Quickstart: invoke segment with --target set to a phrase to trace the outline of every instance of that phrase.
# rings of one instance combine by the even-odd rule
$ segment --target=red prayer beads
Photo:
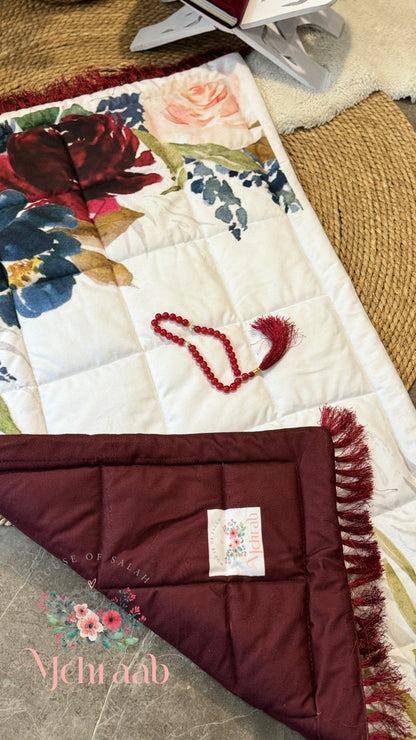
[[[194,325],[186,319],[173,313],[163,312],[165,313],[157,313],[151,323],[155,332],[168,340],[180,345],[186,345],[195,361],[199,366],[211,384],[219,390],[227,394],[238,389],[238,387],[259,372],[259,367],[247,373],[242,374],[233,348],[229,339],[222,332],[209,327]],[[223,345],[235,378],[233,382],[227,385],[222,383],[215,375],[202,355],[194,344],[160,326],[161,321],[170,321],[182,326],[190,329],[196,334],[208,335],[220,340]]]

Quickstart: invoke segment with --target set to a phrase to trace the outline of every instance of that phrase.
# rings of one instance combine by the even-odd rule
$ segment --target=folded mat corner
[[[364,430],[350,410],[325,406],[321,418],[322,426],[250,432],[179,435],[20,435],[0,437],[0,510],[25,534],[67,564],[111,600],[127,588],[135,595],[149,627],[235,694],[311,740],[363,740],[408,736],[401,715],[403,696],[398,672],[389,662],[382,626],[382,594],[375,583],[383,571],[367,508],[372,494],[372,472]],[[117,567],[121,561],[132,564],[129,569]],[[100,553],[99,558],[87,559],[89,552]]]

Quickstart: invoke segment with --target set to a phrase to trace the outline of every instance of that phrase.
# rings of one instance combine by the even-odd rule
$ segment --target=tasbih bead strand
[[[242,374],[238,362],[236,355],[230,341],[225,334],[215,329],[192,324],[186,319],[173,313],[163,312],[165,313],[157,313],[151,323],[155,332],[168,340],[181,346],[187,346],[194,360],[199,366],[211,384],[222,392],[229,393],[237,390],[241,383],[246,381],[255,374],[254,372]],[[203,356],[199,351],[195,345],[189,342],[183,337],[176,335],[160,326],[160,321],[171,321],[191,330],[196,334],[211,336],[221,341],[227,356],[232,371],[235,379],[231,384],[223,384],[215,375]]]
[[[269,367],[280,358],[291,345],[295,332],[295,328],[291,321],[277,317],[268,317],[264,319],[258,319],[252,326],[262,331],[272,342],[272,348],[261,365],[250,372],[241,373],[237,358],[231,343],[227,336],[220,331],[213,328],[193,324],[187,319],[173,313],[157,313],[151,323],[155,332],[166,339],[181,346],[187,346],[191,355],[211,384],[219,390],[227,394],[238,389],[240,385],[253,377],[263,369]],[[160,326],[161,321],[171,321],[197,334],[210,336],[221,341],[228,359],[235,380],[229,384],[223,384],[215,375],[203,356],[195,345],[184,338]]]

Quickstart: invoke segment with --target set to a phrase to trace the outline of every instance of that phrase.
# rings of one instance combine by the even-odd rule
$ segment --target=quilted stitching
[[[143,188],[137,195],[118,196],[121,203],[150,214],[133,222],[126,232],[104,248],[109,259],[123,264],[133,275],[133,286],[97,285],[84,274],[78,275],[70,301],[37,319],[20,319],[28,360],[34,373],[48,431],[138,431],[169,432],[261,427],[281,423],[277,420],[302,408],[348,395],[358,396],[372,390],[352,353],[344,352],[338,363],[343,372],[330,375],[344,378],[345,390],[328,377],[326,398],[322,392],[322,364],[318,358],[340,348],[340,327],[303,250],[287,215],[273,203],[268,193],[253,186],[247,191],[235,177],[231,182],[236,193],[246,196],[250,191],[249,227],[238,243],[220,220],[213,218],[202,198],[189,187],[164,198]],[[278,371],[256,379],[255,404],[251,387],[241,388],[236,396],[227,399],[227,408],[180,348],[164,346],[150,331],[150,320],[156,311],[169,309],[194,317],[197,321],[209,323],[225,331],[238,348],[241,365],[255,366],[264,348],[249,326],[252,320],[265,312],[283,312],[296,321],[302,334],[302,363],[282,361]],[[125,89],[152,107],[166,84],[163,80],[138,83]],[[109,98],[106,91],[74,102],[93,111]],[[228,368],[214,346],[208,349],[221,375]],[[248,127],[254,116],[247,98],[242,112]],[[308,368],[320,363],[315,392]],[[83,408],[86,396],[94,399],[95,417]],[[312,338],[317,324],[325,327],[318,345]],[[156,155],[156,170],[167,175],[164,163]],[[191,407],[194,411],[184,424],[182,409]],[[62,149],[76,172],[69,145]],[[198,72],[186,72],[184,80],[192,79]],[[71,109],[67,100],[59,105],[61,110]],[[158,210],[163,216],[163,230],[159,228]],[[100,240],[100,227],[95,220],[96,234]],[[297,347],[292,351],[293,361],[299,352]],[[312,326],[307,325],[308,316],[313,317]],[[308,377],[308,386],[303,384],[303,376]],[[143,232],[144,217],[147,231]]]

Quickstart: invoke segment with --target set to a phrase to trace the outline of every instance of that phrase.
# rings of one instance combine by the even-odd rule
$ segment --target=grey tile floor
[[[416,131],[416,104],[412,104],[410,97],[405,99],[397,101],[395,101]]]
[[[113,647],[109,650],[93,643],[63,649],[55,644],[54,625],[48,623],[46,611],[39,606],[52,591],[94,611],[111,609],[113,605],[61,561],[53,557],[13,527],[0,527],[0,737],[4,740],[192,740],[288,740],[300,740],[300,736],[233,695],[143,625],[134,634],[140,640],[124,654]],[[156,685],[150,672],[152,655],[168,668],[169,676],[164,684]],[[140,664],[147,666],[150,674],[149,684],[133,682],[133,674],[141,671]],[[183,628],[198,630],[198,614],[195,623]],[[80,684],[79,658],[84,661]],[[104,665],[100,684],[99,665]],[[165,676],[159,669],[158,681]],[[121,664],[127,665],[127,675]]]

